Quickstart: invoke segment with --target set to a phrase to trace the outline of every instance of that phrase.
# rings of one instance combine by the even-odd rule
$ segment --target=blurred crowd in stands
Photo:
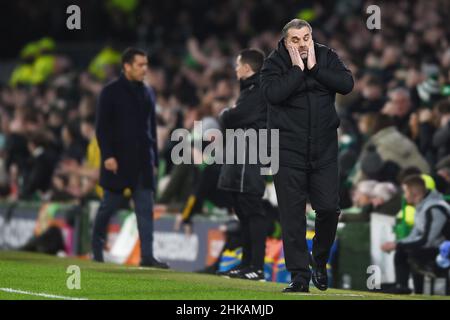
[[[148,2],[136,1],[105,1],[103,6],[94,1],[81,6],[85,17],[83,30],[76,40],[87,41],[105,39],[105,47],[85,65],[76,64],[70,55],[59,50],[59,43],[64,42],[64,22],[50,30],[36,26],[37,31],[47,30],[49,35],[22,45],[22,50],[16,54],[19,59],[8,83],[1,83],[0,91],[0,198],[10,200],[79,201],[101,197],[101,189],[97,186],[100,157],[95,137],[95,116],[97,97],[103,85],[120,74],[120,54],[125,47],[106,40],[115,39],[127,45],[139,45],[149,51],[150,65],[146,83],[154,89],[158,128],[158,145],[162,161],[157,202],[166,205],[165,209],[181,212],[194,207],[188,201],[198,188],[205,165],[173,165],[170,156],[174,142],[170,142],[170,134],[177,128],[192,129],[195,120],[203,120],[204,129],[218,126],[217,115],[226,107],[232,106],[238,94],[239,84],[234,75],[235,58],[243,47],[256,47],[268,54],[279,42],[281,29],[287,21],[296,17],[308,20],[312,25],[314,39],[335,49],[355,76],[355,89],[350,95],[337,97],[336,106],[341,119],[339,131],[341,188],[341,208],[359,207],[368,213],[375,211],[395,216],[401,207],[400,180],[409,174],[424,174],[431,188],[450,195],[450,48],[449,7],[446,1],[434,0],[382,2],[352,1],[170,1]],[[378,3],[381,9],[381,30],[369,30],[366,26],[366,6]],[[43,7],[33,13],[24,1],[18,1],[25,9],[25,15],[35,19],[51,16]],[[205,198],[216,192],[208,187]],[[92,12],[93,8],[98,11],[97,21]],[[353,218],[344,214],[342,220]]]

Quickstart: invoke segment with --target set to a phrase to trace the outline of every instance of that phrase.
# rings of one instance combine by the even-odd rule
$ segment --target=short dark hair
[[[260,71],[264,62],[265,56],[265,55],[262,51],[258,49],[250,48],[251,49],[246,49],[242,50],[239,54],[241,62],[241,63],[245,64],[249,64],[252,70],[256,73]]]
[[[129,47],[123,52],[122,57],[122,66],[124,66],[126,64],[132,64],[136,55],[145,56],[147,56],[147,54],[144,50],[137,48],[133,47]]]
[[[289,29],[293,28],[296,29],[300,29],[304,27],[308,27],[312,33],[312,28],[310,24],[305,20],[299,19],[293,19],[284,26],[282,30],[282,34],[283,38],[286,38],[287,34]]]
[[[401,170],[397,176],[397,182],[401,184],[404,179],[410,176],[415,175],[421,175],[422,173],[422,172],[418,167],[414,166],[410,166]]]
[[[409,176],[408,176],[402,181],[402,185],[404,185],[409,188],[413,188],[423,193],[426,193],[426,185],[424,180],[421,175],[411,175]]]

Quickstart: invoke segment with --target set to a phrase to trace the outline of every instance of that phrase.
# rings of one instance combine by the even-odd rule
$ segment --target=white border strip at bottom
[[[0,288],[0,292],[1,291],[9,293],[13,293],[27,295],[36,296],[53,299],[72,300],[89,300],[86,298],[80,298],[61,296],[43,293],[37,293],[9,288]]]

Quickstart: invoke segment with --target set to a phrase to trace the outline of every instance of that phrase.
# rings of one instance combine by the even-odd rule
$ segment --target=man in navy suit
[[[127,48],[122,57],[122,64],[123,72],[118,79],[105,86],[101,93],[99,98],[96,129],[96,134],[101,152],[102,164],[100,176],[100,184],[105,190],[103,199],[97,214],[94,225],[92,245],[94,260],[103,262],[103,250],[107,232],[107,227],[111,217],[123,203],[125,199],[123,193],[126,188],[131,188],[137,220],[141,249],[141,266],[168,268],[167,264],[157,261],[153,254],[153,196],[155,189],[154,171],[158,164],[158,158],[156,132],[155,107],[150,89],[144,85],[143,81],[148,67],[148,60],[145,52],[135,48]]]

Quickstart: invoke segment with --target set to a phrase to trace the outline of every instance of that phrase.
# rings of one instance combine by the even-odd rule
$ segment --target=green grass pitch
[[[311,294],[284,294],[280,292],[284,284],[257,282],[233,279],[227,279],[216,276],[145,268],[131,267],[109,264],[101,264],[82,260],[62,258],[36,254],[4,251],[0,253],[0,300],[86,299],[93,300],[108,300],[112,299],[129,300],[252,300],[308,300],[313,299],[326,300],[330,299],[351,300],[433,299],[449,299],[450,297],[426,296],[413,295],[409,296],[396,296],[373,293],[331,289],[323,293],[311,287]],[[66,283],[71,274],[67,273],[67,268],[73,264],[80,268],[80,289],[69,290]]]

